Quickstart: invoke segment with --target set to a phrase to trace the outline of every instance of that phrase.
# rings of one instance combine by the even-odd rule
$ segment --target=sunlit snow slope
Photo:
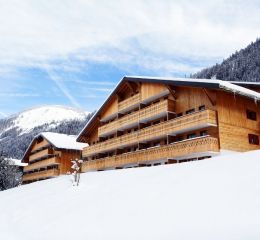
[[[78,110],[74,108],[52,105],[48,105],[50,106],[42,106],[30,109],[25,111],[18,114],[13,123],[15,127],[17,127],[22,130],[22,133],[25,132],[29,131],[34,128],[41,125],[45,124],[58,123],[65,120],[70,120],[77,119],[82,120],[86,117],[87,113]]]
[[[0,233],[1,239],[8,240],[49,240],[56,239],[69,240],[73,239],[82,240],[90,239],[133,240],[171,239],[186,240],[250,240],[260,239],[260,150],[251,152],[228,155],[207,160],[171,165],[167,165],[150,168],[145,168],[88,173],[82,174],[81,182],[79,187],[73,187],[70,181],[70,177],[66,176],[27,185],[0,193]]]

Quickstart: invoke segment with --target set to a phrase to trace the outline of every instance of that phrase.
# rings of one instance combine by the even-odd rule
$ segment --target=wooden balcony
[[[127,134],[120,137],[115,138],[87,147],[83,151],[83,157],[91,156],[97,153],[105,152],[111,150],[121,147],[132,145],[136,143],[141,142],[147,141],[151,139],[159,138],[167,135],[172,134],[172,135],[191,130],[199,129],[210,126],[217,126],[217,121],[216,112],[212,110],[206,110],[204,111],[200,111],[164,122],[140,130],[140,131]]]
[[[52,154],[53,151],[48,148],[49,149],[45,149],[43,150],[38,152],[31,155],[30,154],[29,161],[29,162],[34,161],[38,159],[42,158],[46,156],[46,157],[51,154]]]
[[[58,165],[60,162],[60,158],[57,157],[54,157],[40,161],[36,162],[37,163],[30,164],[24,167],[24,172],[31,171],[31,170],[40,169],[40,168],[49,166],[54,165]]]
[[[59,174],[59,170],[57,169],[51,169],[49,170],[37,172],[32,173],[23,175],[23,182],[26,181],[36,180],[40,179],[44,179],[58,176]]]
[[[171,101],[166,99],[166,100],[151,105],[144,108],[140,110],[124,116],[124,117],[118,119],[103,126],[99,127],[98,132],[99,137],[105,136],[110,134],[118,130],[123,130],[128,128],[129,127],[133,127],[134,125],[138,125],[139,122],[145,122],[149,120],[155,119],[160,117],[167,113],[168,111],[173,112],[174,110],[174,102]]]
[[[37,144],[33,147],[31,152],[35,152],[50,145],[48,141],[44,139],[43,141]]]
[[[126,112],[124,111],[132,109],[137,106],[138,106],[141,101],[141,94],[139,93],[131,97],[126,99],[125,100],[118,103],[118,111],[121,112]]]
[[[135,152],[127,153],[110,157],[102,158],[97,160],[87,161],[83,163],[82,170],[84,172],[97,170],[101,170],[109,168],[122,167],[127,165],[144,163],[158,160],[179,158],[185,156],[193,154],[206,153],[204,152],[219,153],[219,146],[218,139],[208,136],[204,136],[206,137],[201,137],[192,139],[188,139],[183,141],[167,145],[150,148],[149,149],[139,150]]]

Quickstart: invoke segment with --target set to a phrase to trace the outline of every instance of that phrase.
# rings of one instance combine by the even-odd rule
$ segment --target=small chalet
[[[58,176],[58,175],[65,174],[71,170],[71,160],[73,159],[80,158],[82,149],[87,146],[87,144],[81,143],[76,142],[76,136],[49,132],[43,132],[35,137],[27,149],[22,159],[23,163],[29,164],[23,168],[23,184],[25,184]]]

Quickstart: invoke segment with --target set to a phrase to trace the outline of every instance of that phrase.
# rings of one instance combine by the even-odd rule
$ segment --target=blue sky
[[[188,0],[164,0],[160,1],[152,0],[112,0],[108,1],[100,0],[54,0],[50,1],[40,0],[10,0],[1,2],[0,19],[0,118],[33,106],[48,104],[53,104],[73,106],[88,111],[92,111],[98,108],[121,78],[126,75],[173,76],[184,76],[221,61],[235,51],[240,49],[256,39],[259,35],[260,17],[260,2],[255,0],[248,1],[232,0],[228,1],[220,0],[207,1],[203,0],[194,1]]]

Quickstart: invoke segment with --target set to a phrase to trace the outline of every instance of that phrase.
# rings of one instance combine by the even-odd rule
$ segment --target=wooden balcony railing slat
[[[50,154],[50,149],[45,149],[41,151],[40,151],[29,156],[29,161],[31,161],[36,160],[36,159],[44,156]]]
[[[99,143],[86,147],[83,151],[83,156],[86,157],[93,154],[110,150],[123,145],[131,144],[147,140],[153,138],[171,133],[189,128],[194,127],[205,124],[217,125],[216,111],[210,110],[203,110],[205,111],[196,112],[192,114],[182,116],[182,117],[174,119],[164,122],[142,129],[137,132],[133,132],[116,138],[110,139],[104,142]]]
[[[46,159],[32,164],[28,164],[30,165],[24,167],[24,172],[32,170],[37,169],[48,166],[58,164],[60,163],[60,158],[56,157],[51,157],[53,158]]]
[[[164,101],[153,104],[140,110],[124,116],[124,117],[118,119],[106,124],[105,125],[98,128],[98,135],[101,136],[115,130],[123,127],[149,118],[150,117],[155,116],[163,112],[172,111],[174,107],[174,103],[169,100],[164,100]]]
[[[23,177],[23,181],[36,180],[36,179],[45,178],[54,177],[59,175],[59,170],[57,169],[49,169],[49,170],[37,172],[32,173],[28,174],[25,174]]]
[[[185,141],[179,142],[173,144],[161,146],[149,149],[141,150],[134,152],[104,158],[91,161],[87,161],[83,163],[82,170],[84,172],[92,170],[96,170],[100,169],[111,168],[119,166],[123,166],[129,164],[136,164],[148,161],[171,158],[175,158],[191,154],[203,152],[219,152],[219,148],[218,139],[208,136],[202,137],[193,139],[189,139]]]
[[[126,99],[127,100],[122,101],[118,103],[118,110],[119,112],[132,106],[138,104],[141,100],[141,94],[139,93],[131,97]]]

